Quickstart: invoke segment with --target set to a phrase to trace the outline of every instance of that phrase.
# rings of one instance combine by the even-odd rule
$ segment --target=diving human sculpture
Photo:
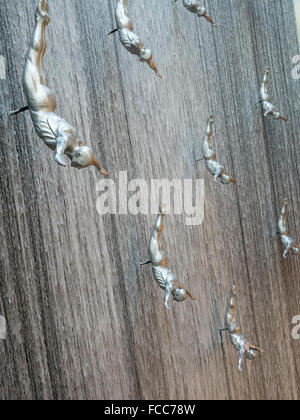
[[[239,352],[239,359],[238,368],[241,373],[243,371],[242,364],[244,356],[249,360],[253,360],[257,357],[257,353],[263,353],[263,350],[257,347],[250,344],[245,338],[242,334],[241,329],[238,324],[236,316],[237,296],[237,287],[233,285],[231,292],[229,304],[227,309],[225,322],[226,324],[226,328],[221,330],[222,332],[227,331],[229,334],[231,342],[236,350]]]
[[[266,70],[263,82],[261,87],[260,94],[261,99],[260,103],[262,103],[263,108],[265,117],[270,117],[274,119],[274,120],[278,120],[280,119],[288,123],[288,119],[283,116],[271,102],[271,99],[269,93],[268,95],[267,87],[268,81],[270,74],[271,71],[269,67]]]
[[[133,31],[133,25],[128,16],[127,7],[127,0],[117,0],[117,4],[115,14],[117,25],[117,29],[113,30],[109,35],[113,33],[118,32],[120,41],[122,44],[130,53],[139,57],[141,62],[148,64],[150,68],[154,71],[159,78],[162,77],[159,72],[155,64],[152,60],[152,53],[150,49],[146,49],[143,43],[137,35]]]
[[[214,23],[211,17],[208,15],[206,10],[205,7],[201,6],[199,2],[194,0],[183,0],[183,3],[186,8],[191,12],[197,14],[198,17],[203,17],[209,22],[212,24],[214,24]],[[177,0],[174,0],[174,2],[177,2]]]
[[[222,184],[228,184],[233,183],[238,185],[234,178],[230,176],[225,173],[225,169],[220,163],[216,161],[216,152],[213,150],[211,142],[212,133],[212,129],[214,122],[214,117],[211,115],[208,121],[206,133],[203,142],[202,147],[203,159],[205,160],[207,169],[214,177],[214,181],[217,182],[220,180]]]
[[[287,206],[288,202],[285,198],[284,203],[278,223],[279,232],[277,233],[280,235],[282,244],[284,245],[285,249],[283,256],[286,260],[289,250],[291,250],[292,254],[295,255],[300,255],[300,248],[296,245],[294,240],[289,236],[289,233],[288,228],[286,224],[287,210]]]
[[[27,101],[27,106],[11,112],[10,116],[16,115],[22,112],[29,110],[31,115],[35,130],[38,135],[50,149],[55,150],[54,159],[60,166],[66,166],[65,155],[72,161],[71,166],[78,169],[95,166],[103,176],[108,176],[107,172],[94,156],[92,150],[86,146],[79,139],[75,129],[64,120],[56,114],[56,99],[54,93],[49,89],[43,68],[43,59],[46,49],[45,30],[50,21],[48,13],[49,7],[46,0],[41,0],[35,14],[35,27],[32,36],[28,53],[26,54],[25,66],[23,74],[23,87]]]
[[[164,301],[166,309],[170,309],[168,302],[172,295],[174,301],[178,302],[182,302],[186,300],[188,296],[193,300],[195,300],[192,294],[177,282],[174,275],[171,270],[167,268],[168,262],[166,254],[162,249],[161,240],[161,236],[163,229],[163,223],[165,215],[165,206],[161,204],[160,209],[151,237],[149,245],[149,252],[151,260],[141,264],[141,265],[152,264],[152,267],[154,278],[159,286],[165,291],[165,297]]]

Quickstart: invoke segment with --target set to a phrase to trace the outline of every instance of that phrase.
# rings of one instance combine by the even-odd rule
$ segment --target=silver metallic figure
[[[159,72],[155,64],[152,60],[152,53],[150,49],[146,49],[144,45],[140,39],[133,31],[133,25],[128,16],[127,9],[127,0],[117,0],[117,4],[115,14],[117,25],[117,29],[113,30],[109,35],[113,33],[118,32],[120,41],[123,45],[130,53],[138,56],[141,62],[145,62],[149,65],[151,69],[155,71],[156,75],[160,78],[162,77]]]
[[[191,293],[176,282],[175,277],[171,270],[167,268],[168,262],[166,254],[162,249],[161,240],[161,236],[163,229],[163,223],[165,215],[165,206],[161,204],[160,209],[151,237],[149,245],[149,252],[151,260],[141,264],[141,265],[152,264],[152,267],[154,278],[158,284],[165,292],[165,298],[164,300],[166,309],[170,309],[168,303],[172,294],[173,300],[178,302],[182,302],[186,300],[188,296],[193,300],[196,300]]]
[[[230,339],[234,347],[239,353],[239,359],[238,368],[241,373],[243,371],[242,366],[243,359],[244,355],[248,360],[254,360],[257,356],[257,352],[264,353],[261,349],[257,347],[250,344],[245,338],[242,334],[241,329],[238,324],[236,317],[237,295],[237,287],[233,285],[231,292],[230,299],[227,311],[225,320],[226,324],[226,328],[221,330],[221,332],[227,331],[229,333]]]
[[[216,152],[213,150],[211,142],[212,133],[212,129],[214,122],[214,117],[211,115],[209,119],[205,136],[202,146],[203,159],[200,160],[205,159],[206,166],[209,171],[214,177],[214,181],[218,183],[218,179],[220,179],[221,183],[226,184],[234,183],[234,184],[238,185],[235,179],[225,173],[225,169],[220,163],[216,161]]]
[[[265,117],[271,117],[275,120],[279,120],[280,119],[288,123],[288,119],[281,115],[281,114],[274,105],[270,102],[271,100],[267,90],[267,86],[269,77],[271,71],[269,67],[266,70],[263,82],[261,87],[260,94],[261,99],[260,103],[262,103],[263,108]]]
[[[36,132],[49,148],[55,151],[54,158],[59,165],[66,166],[64,154],[72,161],[72,167],[79,169],[85,168],[92,165],[96,167],[102,175],[107,176],[109,175],[94,156],[92,150],[86,146],[79,140],[75,129],[55,113],[56,109],[56,99],[54,93],[49,89],[43,68],[43,59],[46,49],[45,30],[50,21],[48,13],[49,7],[46,0],[41,0],[35,14],[35,26],[26,58],[23,76],[23,86],[28,105],[18,110],[13,111],[8,115],[12,116],[30,109],[32,119]]]
[[[207,11],[206,11],[205,7],[201,6],[199,2],[200,1],[192,0],[183,0],[183,3],[186,8],[191,12],[197,14],[198,17],[203,17],[209,22],[212,24],[214,24],[214,23],[211,17],[207,15]],[[177,2],[177,0],[174,0],[174,2]]]
[[[292,254],[295,255],[300,255],[300,249],[295,243],[293,239],[289,236],[289,232],[286,223],[287,211],[287,207],[288,201],[286,198],[284,201],[284,205],[282,209],[280,217],[278,222],[279,234],[281,238],[281,241],[285,248],[284,255],[283,253],[283,258],[287,258],[288,251],[291,250]]]

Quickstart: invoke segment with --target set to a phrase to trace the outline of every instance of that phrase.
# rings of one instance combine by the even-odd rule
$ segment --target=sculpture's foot
[[[160,214],[165,215],[166,215],[167,209],[167,207],[165,203],[161,203],[160,206],[159,210]]]
[[[58,154],[56,154],[54,158],[55,161],[60,165],[64,167],[68,166],[67,165],[66,162],[62,156]]]
[[[37,19],[41,19],[47,24],[49,24],[50,20],[50,18],[48,14],[49,12],[49,6],[47,1],[45,0],[40,0],[39,6],[38,7],[36,11],[36,15]]]

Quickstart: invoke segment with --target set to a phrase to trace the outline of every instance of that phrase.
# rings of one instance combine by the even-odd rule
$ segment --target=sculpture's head
[[[109,176],[109,175],[99,162],[94,156],[92,151],[90,147],[84,146],[80,146],[80,147],[76,149],[75,153],[73,155],[72,162],[71,166],[78,169],[86,168],[90,166],[94,166],[98,169],[101,174],[105,176]]]
[[[172,294],[173,296],[173,300],[177,301],[178,302],[184,302],[187,298],[187,294],[184,289],[180,289],[178,288],[174,290]]]
[[[144,47],[141,51],[140,56],[140,61],[143,62],[151,62],[153,55],[152,57],[152,53],[150,49],[146,49]]]
[[[200,7],[198,10],[198,16],[205,16],[206,15],[206,11],[205,7]]]
[[[174,300],[178,302],[183,302],[189,297],[193,300],[195,300],[194,296],[187,290],[183,288],[179,287],[172,292],[173,297],[173,301]]]
[[[278,120],[279,120],[281,115],[279,111],[275,111],[273,114],[273,119]]]
[[[228,184],[233,183],[238,186],[239,186],[239,185],[233,177],[229,176],[230,175],[223,174],[221,177],[221,182],[224,184]]]
[[[292,248],[292,254],[295,255],[300,255],[300,248],[298,246],[294,245]]]
[[[253,350],[248,350],[245,355],[245,357],[249,360],[253,360],[257,358],[257,353]]]

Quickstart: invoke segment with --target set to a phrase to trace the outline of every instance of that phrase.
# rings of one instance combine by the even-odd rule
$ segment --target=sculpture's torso
[[[244,350],[246,354],[250,349],[250,344],[245,338],[243,335],[235,317],[231,317],[229,314],[226,320],[228,330],[231,342],[236,350],[240,352],[242,350]]]
[[[190,12],[198,14],[199,16],[203,16],[205,13],[205,8],[201,6],[200,5],[198,1],[194,0],[183,0],[183,3],[184,5]]]
[[[191,12],[193,13],[197,13],[199,8],[199,3],[194,0],[183,0],[183,3],[186,8]]]
[[[271,100],[271,99],[267,91],[267,89],[265,85],[263,84],[261,88],[260,96],[261,96],[262,103],[263,109],[266,114],[272,114],[276,112],[277,111],[275,106],[270,102]]]
[[[294,243],[294,241],[290,236],[286,235],[281,235],[281,239],[282,243],[285,247],[292,247]]]
[[[275,106],[271,103],[271,102],[265,101],[262,102],[264,112],[269,114],[273,114],[277,111]]]
[[[140,39],[135,33],[130,30],[126,28],[122,29],[118,29],[120,40],[123,46],[132,54],[139,56],[141,55],[141,51],[143,50],[144,46],[143,42]]]
[[[64,133],[72,134],[71,144],[72,142],[76,147],[77,137],[76,133],[73,127],[68,124],[65,120],[53,112],[37,111],[30,109],[31,115],[35,130],[39,137],[44,141],[46,145],[52,149],[56,149],[57,141],[56,139]],[[72,151],[73,147],[69,150]]]
[[[212,160],[206,160],[206,166],[209,171],[212,175],[215,175],[221,170],[225,171],[225,169],[219,162]],[[221,173],[220,174],[221,176]]]
[[[244,350],[246,352],[250,350],[250,344],[245,338],[242,334],[231,334],[230,332],[230,338],[231,342],[236,350],[240,352],[242,350]]]
[[[152,267],[154,278],[158,285],[163,289],[165,289],[167,284],[171,284],[172,288],[173,289],[177,288],[174,286],[176,286],[174,282],[175,281],[175,277],[171,270],[166,267],[161,266],[157,266],[152,264]]]
[[[220,171],[221,169],[225,171],[225,169],[220,163],[216,161],[216,152],[210,148],[210,147],[206,138],[203,142],[202,150],[206,165],[207,168],[212,175],[214,175]]]

